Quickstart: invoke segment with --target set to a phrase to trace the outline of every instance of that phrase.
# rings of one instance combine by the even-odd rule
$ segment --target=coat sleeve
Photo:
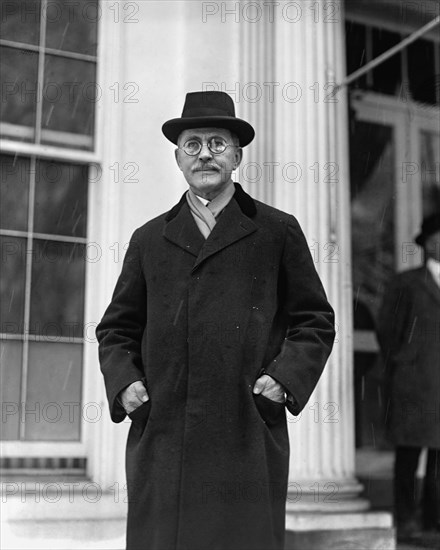
[[[141,353],[141,344],[146,322],[146,285],[141,266],[139,246],[136,230],[132,237],[124,261],[122,271],[117,282],[111,302],[96,330],[97,337],[99,344],[99,357],[101,368],[104,378],[111,416],[114,422],[121,422],[126,416],[125,410],[116,398],[123,389],[132,383],[143,378],[144,374]]]
[[[293,402],[287,401],[286,406],[292,414],[298,415],[304,407],[317,383],[331,351],[335,335],[334,324],[334,312],[327,300],[326,295],[316,270],[304,235],[296,219],[291,217],[288,225],[280,273],[279,290],[283,315],[287,322],[287,331],[280,353],[264,368],[265,372],[281,383],[293,398]]]

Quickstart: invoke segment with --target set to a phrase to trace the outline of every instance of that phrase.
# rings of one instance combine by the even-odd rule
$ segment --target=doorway
[[[440,117],[438,108],[375,93],[357,90],[352,92],[350,104],[350,162],[354,343],[355,412],[357,461],[358,476],[368,476],[368,481],[381,478],[387,480],[389,488],[381,488],[390,504],[393,457],[393,449],[387,441],[384,428],[387,406],[384,388],[384,371],[375,332],[379,309],[385,288],[389,280],[395,273],[416,267],[423,262],[421,250],[414,242],[414,237],[419,231],[422,219],[440,208]],[[374,495],[369,494],[369,498],[374,502]]]

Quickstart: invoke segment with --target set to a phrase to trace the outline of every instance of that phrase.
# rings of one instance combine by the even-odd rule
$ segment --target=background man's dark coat
[[[401,273],[395,277],[386,291],[379,319],[378,334],[385,360],[389,398],[387,417],[387,425],[390,438],[395,445],[419,447],[440,448],[440,423],[440,290],[427,268],[423,267]]]
[[[155,550],[281,550],[283,546],[289,454],[289,444],[284,406],[252,393],[254,383],[264,369],[289,390],[297,403],[289,406],[294,415],[303,409],[321,374],[334,340],[333,312],[328,303],[301,230],[295,218],[250,198],[236,183],[236,191],[207,240],[201,236],[184,198],[168,213],[149,222],[134,232],[111,303],[97,330],[100,347],[100,358],[113,420],[120,423],[126,415],[115,398],[122,389],[145,376],[150,400],[134,411],[127,446],[127,472],[129,511],[127,532],[128,548]]]

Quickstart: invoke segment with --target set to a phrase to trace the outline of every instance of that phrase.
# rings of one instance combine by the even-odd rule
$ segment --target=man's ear
[[[174,152],[176,161],[179,168],[182,172],[182,169],[179,157],[179,150],[177,147]]]
[[[240,164],[242,160],[243,156],[243,151],[241,147],[236,147],[235,152],[235,167],[238,167]]]

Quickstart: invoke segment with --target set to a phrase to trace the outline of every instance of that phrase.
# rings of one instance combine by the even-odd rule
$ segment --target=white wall
[[[127,27],[124,43],[124,82],[135,82],[139,89],[139,103],[124,105],[122,153],[123,162],[134,162],[139,165],[138,182],[124,184],[122,196],[122,231],[124,238],[137,226],[170,208],[186,189],[186,184],[174,160],[174,146],[162,135],[161,126],[167,120],[181,115],[186,92],[202,90],[204,82],[218,82],[238,79],[238,25],[234,22],[222,24],[220,18],[204,23],[202,19],[203,2],[173,0],[169,1],[145,1],[139,3],[138,23]]]

